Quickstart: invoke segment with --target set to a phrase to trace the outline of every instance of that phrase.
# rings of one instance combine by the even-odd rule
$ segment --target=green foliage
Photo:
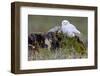
[[[31,58],[28,60],[46,60],[61,59],[70,59],[83,58],[87,58],[87,48],[86,50],[87,46],[86,48],[82,43],[80,43],[75,39],[77,38],[70,38],[66,37],[61,34],[59,35],[64,39],[59,43],[61,44],[61,48],[55,50],[51,50],[53,51],[46,49],[48,48],[41,48],[39,49],[39,53],[37,53],[33,54]]]

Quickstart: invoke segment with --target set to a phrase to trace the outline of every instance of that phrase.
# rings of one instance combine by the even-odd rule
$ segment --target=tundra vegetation
[[[71,37],[64,36],[64,34],[62,33],[56,33],[56,37],[58,38],[58,36],[61,40],[60,41],[58,40],[59,45],[57,46],[55,43],[52,47],[52,42],[53,41],[54,42],[51,38],[51,42],[50,42],[51,44],[49,44],[46,46],[45,43],[45,39],[47,38],[44,38],[44,43],[42,42],[43,43],[39,45],[39,44],[36,40],[36,44],[32,45],[33,47],[34,48],[30,47],[29,46],[28,53],[28,58],[29,62],[31,60],[46,60],[61,59],[76,59],[87,58],[87,44],[86,40],[82,39],[84,40],[80,42],[77,37],[69,38]],[[50,45],[49,50],[48,47],[49,45]],[[50,41],[49,39],[47,40]],[[44,37],[44,35],[42,36]],[[42,44],[42,48],[41,46]],[[34,44],[34,41],[33,42]],[[54,46],[55,45],[55,48]]]

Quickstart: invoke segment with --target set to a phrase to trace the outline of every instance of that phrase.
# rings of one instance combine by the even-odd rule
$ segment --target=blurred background
[[[29,34],[33,32],[47,32],[47,31],[55,26],[61,26],[62,19],[63,20],[67,19],[65,20],[67,20],[72,24],[76,26],[76,27],[84,36],[86,39],[88,36],[88,18],[86,17],[78,17],[64,16],[51,16],[37,15],[28,15],[28,34]]]

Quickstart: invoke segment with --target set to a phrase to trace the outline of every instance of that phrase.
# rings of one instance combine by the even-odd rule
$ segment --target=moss
[[[39,53],[32,55],[32,58],[28,60],[46,60],[61,59],[67,59],[82,58],[87,58],[87,48],[86,50],[87,46],[86,48],[82,43],[80,43],[75,39],[77,38],[72,38],[64,37],[64,36],[60,34],[63,39],[60,43],[61,44],[61,48],[60,48],[56,50],[52,50],[52,51],[45,48],[41,48],[39,49]]]

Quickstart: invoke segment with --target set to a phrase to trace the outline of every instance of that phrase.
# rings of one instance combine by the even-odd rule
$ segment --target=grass
[[[85,47],[81,44],[78,42],[77,41],[75,38],[68,38],[64,37],[64,38],[61,42],[61,48],[55,50],[51,50],[53,51],[46,49],[48,48],[39,48],[39,53],[37,52],[35,52],[35,54],[31,51],[33,50],[29,50],[28,57],[29,62],[31,60],[47,60],[62,59],[76,59],[83,58],[87,58],[87,47]]]

